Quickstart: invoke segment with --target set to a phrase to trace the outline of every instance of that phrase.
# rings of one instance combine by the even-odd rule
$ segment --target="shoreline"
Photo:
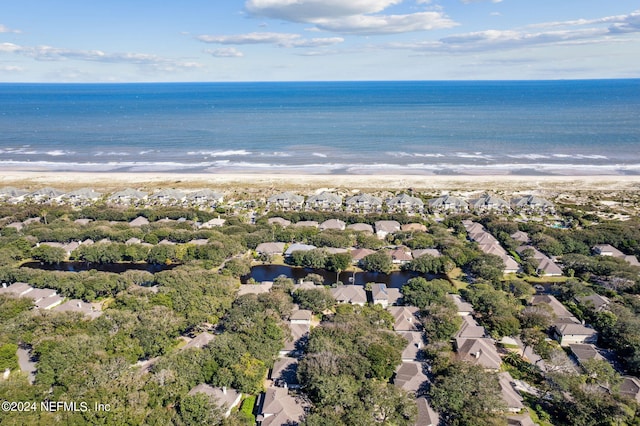
[[[0,171],[0,186],[12,186],[27,190],[47,186],[68,190],[90,187],[97,190],[118,190],[130,187],[149,189],[167,188],[188,189],[209,188],[223,190],[248,189],[267,189],[282,190],[286,189],[309,190],[324,188],[349,191],[362,190],[402,190],[411,189],[425,191],[506,191],[510,192],[527,191],[640,191],[640,175],[490,175],[486,174],[468,175],[422,175],[393,173],[375,174],[321,174],[299,173],[174,173],[124,172],[56,172],[14,171]]]

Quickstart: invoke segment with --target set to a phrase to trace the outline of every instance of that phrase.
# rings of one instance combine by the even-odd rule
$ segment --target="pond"
[[[251,277],[257,282],[266,281],[272,281],[280,275],[284,275],[292,279],[296,282],[304,278],[309,274],[317,274],[323,276],[325,285],[330,285],[334,283],[336,279],[336,273],[322,269],[317,269],[293,267],[282,265],[259,265],[251,268],[251,273],[241,279],[243,284]],[[365,272],[344,272],[339,275],[339,280],[345,284],[349,284],[364,285],[369,282],[384,283],[389,287],[399,288],[409,280],[409,279],[420,276],[430,280],[436,278],[443,278],[445,277],[433,274],[422,274],[414,272],[404,271],[394,271],[389,274]]]
[[[146,271],[152,273],[160,272],[166,270],[170,270],[180,265],[172,264],[168,265],[162,264],[134,263],[126,263],[128,262],[104,264],[81,262],[62,262],[55,264],[47,264],[39,262],[26,262],[21,267],[51,271],[59,271],[76,272],[94,270],[103,272],[122,273],[131,270],[135,270]]]

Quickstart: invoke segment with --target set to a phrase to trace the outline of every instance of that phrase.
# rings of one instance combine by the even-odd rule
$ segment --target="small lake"
[[[272,281],[280,275],[284,275],[292,279],[296,282],[310,274],[317,274],[323,276],[325,285],[332,285],[336,279],[336,273],[322,269],[302,268],[283,265],[259,265],[251,268],[251,273],[241,279],[243,284],[251,277],[257,282],[266,281]],[[365,272],[344,272],[339,275],[339,280],[345,284],[349,284],[364,285],[369,282],[382,283],[386,284],[388,287],[399,288],[412,278],[421,276],[427,279],[443,278],[445,277],[433,274],[422,274],[414,272],[404,271],[394,271],[389,274]]]
[[[21,267],[51,271],[58,271],[77,272],[95,270],[102,272],[121,273],[131,270],[148,271],[146,272],[155,273],[172,269],[180,265],[172,264],[168,265],[162,264],[134,263],[116,263],[104,264],[80,262],[62,262],[55,264],[47,264],[39,262],[26,262]]]

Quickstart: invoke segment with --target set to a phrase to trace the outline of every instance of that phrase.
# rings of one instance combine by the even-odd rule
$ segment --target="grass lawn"
[[[257,397],[254,395],[250,395],[245,397],[242,402],[240,407],[240,411],[245,418],[249,419],[252,423],[256,423],[256,417],[254,413],[254,409],[256,402]]]
[[[529,276],[524,278],[525,281],[533,284],[542,283],[561,283],[565,282],[570,278],[568,277],[563,277],[565,276],[557,277],[535,277]]]

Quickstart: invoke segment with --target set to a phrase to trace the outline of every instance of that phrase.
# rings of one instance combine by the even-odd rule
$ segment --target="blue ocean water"
[[[409,173],[624,174],[640,174],[640,80],[445,82],[341,82],[125,84],[0,84],[0,167],[24,170],[158,171],[215,172],[303,171],[307,173],[378,173],[383,171]]]

